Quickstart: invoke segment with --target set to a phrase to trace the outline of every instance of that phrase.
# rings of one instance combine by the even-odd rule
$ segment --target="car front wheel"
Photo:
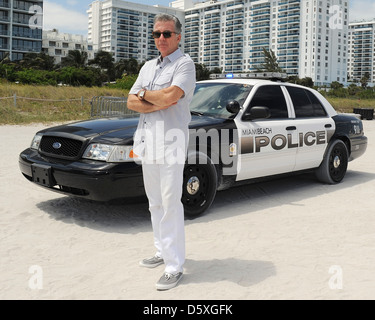
[[[346,144],[340,140],[336,140],[331,143],[325,156],[320,166],[316,171],[316,176],[318,180],[324,183],[331,184],[336,184],[342,181],[346,173],[348,164],[348,150]]]
[[[195,218],[201,214],[210,207],[215,197],[217,188],[217,172],[215,166],[210,163],[206,164],[186,164],[184,171],[183,191],[182,202],[184,206],[185,216],[189,218]]]

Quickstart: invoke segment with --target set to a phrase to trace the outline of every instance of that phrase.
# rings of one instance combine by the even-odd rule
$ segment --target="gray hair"
[[[155,16],[154,20],[154,24],[157,22],[161,21],[165,22],[168,21],[173,21],[175,24],[175,33],[180,34],[182,33],[182,25],[179,19],[175,16],[168,14],[163,13]]]

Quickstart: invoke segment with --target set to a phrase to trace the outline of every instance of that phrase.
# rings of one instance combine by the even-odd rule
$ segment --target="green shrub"
[[[27,84],[48,85],[56,85],[57,83],[57,76],[56,72],[52,71],[38,70],[30,69],[26,69],[21,71],[16,72],[16,81],[18,81],[23,84]]]
[[[110,87],[127,90],[130,90],[134,84],[137,79],[138,75],[124,75],[122,78],[117,80],[116,83],[117,84],[111,84]]]

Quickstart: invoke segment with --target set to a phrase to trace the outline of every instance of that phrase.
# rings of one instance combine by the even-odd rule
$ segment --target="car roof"
[[[323,104],[327,112],[331,117],[337,114],[336,110],[332,106],[325,97],[324,97],[317,91],[311,88],[296,84],[286,82],[278,81],[274,81],[262,79],[244,78],[238,77],[233,78],[224,78],[214,79],[208,80],[198,81],[198,83],[210,83],[241,84],[253,86],[260,85],[278,85],[296,87],[308,90],[314,93]]]
[[[230,83],[237,84],[244,84],[253,86],[258,85],[274,85],[291,86],[309,90],[312,91],[316,91],[311,88],[297,84],[281,81],[268,80],[264,79],[242,78],[222,78],[218,79],[214,79],[198,81],[198,83],[221,83],[232,84]]]
[[[225,83],[245,84],[254,86],[258,84],[267,84],[280,83],[278,82],[274,82],[269,80],[251,79],[240,78],[237,78],[233,79],[216,79],[199,81],[199,83]]]

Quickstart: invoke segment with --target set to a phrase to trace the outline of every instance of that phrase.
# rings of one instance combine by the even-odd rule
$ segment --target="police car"
[[[188,154],[185,165],[182,201],[184,205],[186,216],[197,217],[210,207],[218,190],[223,190],[240,183],[287,174],[314,171],[318,180],[329,185],[343,181],[349,162],[363,155],[367,147],[367,139],[364,133],[362,121],[355,116],[338,114],[326,99],[313,89],[280,81],[283,76],[279,74],[231,75],[212,75],[212,79],[198,82],[191,106],[192,120],[190,126],[190,138]],[[132,151],[133,138],[138,122],[138,115],[128,115],[123,117],[95,119],[54,127],[38,132],[33,139],[30,147],[21,153],[19,159],[20,170],[28,180],[40,186],[66,195],[101,201],[131,198],[144,195],[141,165],[137,162]]]

